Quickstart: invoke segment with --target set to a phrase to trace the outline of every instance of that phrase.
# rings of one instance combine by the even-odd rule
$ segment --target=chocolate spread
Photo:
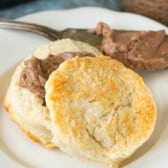
[[[20,76],[19,86],[27,88],[27,89],[33,93],[38,97],[42,99],[44,99],[45,95],[45,91],[44,87],[47,80],[52,72],[57,69],[60,64],[66,60],[70,59],[76,56],[82,57],[89,56],[94,56],[93,54],[85,52],[65,52],[55,56],[54,55],[50,55],[46,58],[44,59],[40,59],[36,57],[33,57],[23,62],[25,66]]]
[[[90,30],[90,31],[99,35],[103,35],[103,37],[104,37],[102,42],[101,49],[103,53],[112,57],[120,61],[126,65],[126,66],[136,70],[146,69],[147,70],[152,70],[163,69],[167,67],[168,67],[168,36],[166,35],[164,30],[156,31],[129,31],[111,30],[109,26],[107,24],[100,22],[95,29]]]

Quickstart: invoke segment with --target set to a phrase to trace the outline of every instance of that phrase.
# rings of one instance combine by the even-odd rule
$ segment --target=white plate
[[[87,162],[83,163],[79,161],[71,159],[70,157],[56,149],[52,150],[46,149],[39,145],[29,140],[10,119],[9,116],[2,107],[2,102],[1,100],[0,109],[0,167],[5,168],[21,168],[25,167],[30,168],[94,168],[101,168],[101,166]],[[71,10],[50,11],[37,13],[20,18],[22,20],[47,25],[57,29],[63,29],[67,27],[93,28],[99,21],[103,21],[111,25],[111,27],[120,29],[151,30],[165,29],[168,33],[168,29],[162,25],[156,22],[141,16],[126,13],[114,12],[109,10],[98,8],[80,8]],[[151,90],[157,105],[158,111],[158,118],[156,128],[153,135],[146,144],[135,153],[135,155],[125,162],[124,167],[129,168],[150,168],[148,167],[157,168],[168,168],[168,111],[167,113],[168,106],[168,70],[162,70],[164,71],[150,72],[142,72],[140,73]],[[30,33],[12,31],[0,30],[0,99],[2,100],[9,82],[9,80],[16,64],[26,56],[31,53],[40,45],[48,42],[49,40],[34,34]]]

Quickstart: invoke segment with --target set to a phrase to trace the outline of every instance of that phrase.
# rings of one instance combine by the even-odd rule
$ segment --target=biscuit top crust
[[[148,89],[145,85],[142,78],[134,72],[117,61],[105,56],[100,56],[96,57],[86,57],[82,58],[76,57],[61,64],[59,68],[51,74],[46,84],[46,103],[49,108],[54,129],[55,137],[55,141],[60,148],[70,154],[95,160],[96,159],[104,163],[111,162],[108,160],[113,160],[116,158],[123,158],[129,155],[138,147],[147,140],[153,131],[156,118],[156,110],[154,102]],[[88,154],[86,155],[82,152],[84,151]]]

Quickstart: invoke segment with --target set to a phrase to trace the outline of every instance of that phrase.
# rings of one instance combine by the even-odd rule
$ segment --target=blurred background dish
[[[123,10],[131,12],[136,13],[149,17],[158,21],[164,24],[168,25],[168,0],[122,0],[121,3],[122,8]]]

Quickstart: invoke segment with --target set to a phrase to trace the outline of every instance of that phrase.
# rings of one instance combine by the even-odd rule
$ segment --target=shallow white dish
[[[56,149],[52,150],[46,149],[28,139],[10,119],[8,115],[3,108],[2,104],[2,100],[8,85],[11,76],[16,65],[26,56],[30,54],[40,45],[49,42],[49,40],[37,35],[30,33],[13,31],[3,30],[0,29],[0,167],[7,168],[21,168],[25,167],[30,168],[84,168],[101,168],[101,166],[93,163],[76,161],[72,159],[67,155]],[[58,29],[63,29],[68,27],[89,28],[95,27],[99,21],[103,21],[109,24],[113,28],[122,29],[145,30],[152,30],[165,29],[168,34],[168,29],[164,26],[156,22],[141,16],[126,13],[114,12],[106,9],[98,8],[78,8],[78,9],[54,11],[50,11],[37,13],[20,18],[19,20],[27,21],[46,25]],[[124,163],[124,167],[129,168],[150,168],[148,167],[157,168],[168,168],[168,111],[167,113],[168,105],[168,70],[161,70],[163,71],[151,72],[140,72],[149,88],[150,88],[156,102],[158,112],[158,116],[156,128],[152,136],[146,144],[141,148],[128,160]]]

